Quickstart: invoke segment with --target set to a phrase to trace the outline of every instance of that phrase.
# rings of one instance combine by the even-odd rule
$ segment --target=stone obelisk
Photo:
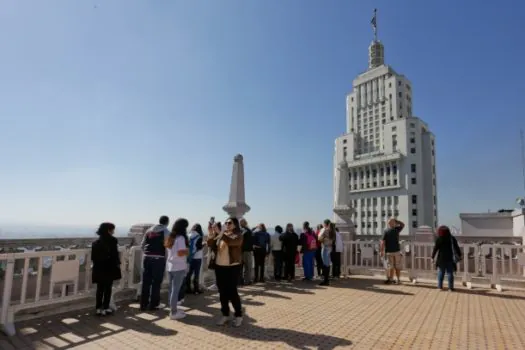
[[[344,241],[355,239],[355,226],[351,218],[354,210],[350,205],[349,186],[349,169],[346,161],[342,161],[338,166],[336,170],[334,191],[335,193],[335,199],[333,213],[334,211],[334,220],[342,235]]]
[[[237,154],[234,158],[230,189],[229,200],[227,204],[223,206],[223,210],[230,216],[235,217],[239,219],[243,217],[250,209],[245,200],[245,193],[244,170],[243,156],[241,154]]]

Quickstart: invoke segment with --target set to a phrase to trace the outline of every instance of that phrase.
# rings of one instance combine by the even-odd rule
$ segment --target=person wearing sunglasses
[[[234,217],[230,217],[224,223],[224,231],[214,230],[211,224],[209,228],[210,233],[207,240],[207,245],[211,250],[216,252],[213,264],[216,276],[216,283],[218,288],[220,299],[222,316],[219,320],[217,324],[221,326],[227,324],[230,318],[230,312],[229,303],[232,303],[234,310],[234,315],[233,326],[237,327],[241,326],[243,320],[242,307],[237,288],[242,259],[242,248],[243,238],[238,219]]]

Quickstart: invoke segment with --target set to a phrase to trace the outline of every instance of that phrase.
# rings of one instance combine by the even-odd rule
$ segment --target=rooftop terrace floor
[[[315,282],[271,283],[241,288],[241,295],[246,313],[243,326],[238,328],[216,326],[215,322],[220,310],[217,293],[208,292],[200,296],[188,296],[184,308],[189,315],[181,321],[169,320],[167,310],[149,313],[140,312],[136,303],[122,304],[115,315],[103,318],[94,317],[91,310],[71,312],[65,314],[17,323],[17,336],[10,338],[0,335],[0,349],[251,349],[488,349],[525,349],[525,291],[507,291],[500,293],[484,289],[467,290],[459,288],[453,293],[436,290],[435,285],[421,284],[383,285],[382,280],[362,277],[337,280],[330,287],[319,287]]]

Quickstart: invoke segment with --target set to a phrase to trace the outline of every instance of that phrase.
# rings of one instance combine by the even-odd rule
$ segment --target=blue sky
[[[522,98],[524,90],[525,25],[523,1],[482,2],[476,1],[330,1],[296,0],[243,1],[239,0],[165,1],[112,0],[96,1],[26,1],[4,0],[0,5],[0,210],[0,223],[94,225],[108,219],[121,226],[156,220],[160,213],[187,218],[204,222],[212,215],[223,218],[222,206],[227,202],[233,155],[241,152],[245,157],[247,202],[252,208],[247,219],[272,225],[309,220],[316,223],[331,215],[333,139],[345,131],[345,95],[350,91],[353,78],[367,67],[367,49],[372,37],[370,23],[373,7],[379,8],[379,35],[385,46],[386,62],[413,81],[414,113],[428,123],[436,136],[440,223],[458,224],[457,213],[513,207],[516,197],[524,194],[520,160],[519,129],[525,126]]]

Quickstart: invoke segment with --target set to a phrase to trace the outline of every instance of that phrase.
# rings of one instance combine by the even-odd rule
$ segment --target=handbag
[[[220,240],[217,240],[214,248],[210,248],[210,254],[209,252],[210,258],[208,264],[208,269],[213,270],[217,267],[216,262],[217,250],[220,243]]]
[[[451,245],[453,258],[453,262],[457,264],[459,262],[462,260],[461,257],[461,255],[457,251],[454,243],[455,239],[454,237],[451,237]]]
[[[208,264],[208,269],[213,270],[216,268],[216,255],[215,251],[212,250],[210,253],[210,258]]]

